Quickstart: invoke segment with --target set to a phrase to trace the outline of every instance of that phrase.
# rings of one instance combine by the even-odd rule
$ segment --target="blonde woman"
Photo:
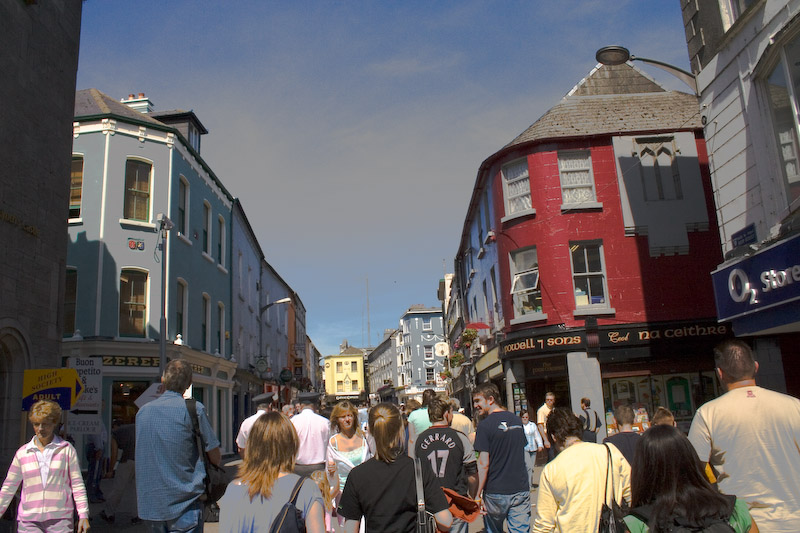
[[[403,450],[404,427],[400,412],[394,404],[382,403],[370,409],[368,420],[369,431],[375,442],[375,456],[352,470],[349,474],[340,503],[339,512],[345,519],[345,533],[358,533],[361,521],[365,521],[366,531],[388,533],[412,533],[416,531],[417,506],[414,462]],[[428,469],[423,469],[423,485],[426,508],[435,516],[439,529],[443,531],[449,530],[452,520],[447,500],[439,482]]]
[[[348,401],[343,401],[338,403],[333,407],[330,418],[331,431],[333,435],[329,440],[327,450],[327,472],[333,476],[338,476],[339,490],[343,491],[349,472],[355,467],[372,457],[368,440],[361,431],[358,422],[358,413],[356,407]]]
[[[251,533],[268,532],[284,504],[288,502],[300,477],[293,473],[299,442],[294,426],[285,415],[271,411],[258,418],[251,429],[243,462],[239,467],[238,478],[229,484],[225,494],[219,502],[220,510],[219,532]],[[295,506],[300,511],[309,533],[325,533],[325,525],[322,494],[312,479],[304,479],[300,487]]]
[[[5,511],[18,488],[22,484],[21,500],[18,509],[18,532],[73,533],[73,512],[76,507],[79,519],[77,533],[86,533],[89,529],[89,506],[76,452],[72,445],[58,436],[55,431],[61,420],[62,410],[55,402],[44,400],[32,404],[29,417],[35,433],[31,441],[20,448],[15,454],[0,493],[0,515]]]

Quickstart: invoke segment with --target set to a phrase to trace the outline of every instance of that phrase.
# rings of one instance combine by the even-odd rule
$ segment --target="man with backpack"
[[[581,419],[584,428],[582,441],[586,442],[597,442],[597,434],[602,426],[599,416],[595,410],[591,409],[591,400],[587,397],[581,398],[581,409],[583,413],[579,418]]]

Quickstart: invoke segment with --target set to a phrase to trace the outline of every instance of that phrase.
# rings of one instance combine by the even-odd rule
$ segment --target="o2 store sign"
[[[787,240],[764,249],[753,255],[712,273],[712,278],[719,320],[728,320],[747,315],[771,307],[788,303],[794,300],[800,299],[800,234]]]

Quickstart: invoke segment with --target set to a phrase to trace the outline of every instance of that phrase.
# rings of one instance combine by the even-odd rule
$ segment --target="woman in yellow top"
[[[608,485],[608,503],[612,494],[616,502],[621,505],[623,500],[630,501],[630,466],[616,447],[582,441],[583,424],[570,409],[555,407],[547,418],[546,427],[551,443],[559,454],[545,466],[540,477],[536,514],[532,531],[537,533],[597,531],[602,506]]]
[[[632,511],[624,520],[631,533],[658,533],[671,531],[678,524],[692,529],[710,526],[714,522],[727,522],[736,533],[758,533],[758,528],[749,513],[746,502],[720,493],[710,484],[703,471],[702,464],[690,442],[678,429],[668,425],[656,425],[647,430],[637,444],[634,461],[636,465],[632,478]]]

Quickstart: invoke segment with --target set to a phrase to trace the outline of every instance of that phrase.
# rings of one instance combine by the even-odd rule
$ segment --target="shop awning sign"
[[[56,402],[64,410],[71,410],[82,393],[84,388],[77,371],[72,368],[63,368],[59,369],[39,369],[25,370],[23,378],[23,388],[22,409],[26,411],[30,409],[33,404],[41,400],[50,400]]]

